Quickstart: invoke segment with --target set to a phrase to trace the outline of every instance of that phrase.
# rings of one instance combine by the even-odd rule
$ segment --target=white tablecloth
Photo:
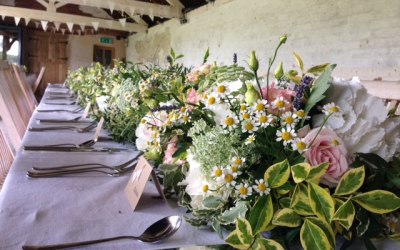
[[[30,245],[53,244],[88,240],[121,235],[140,235],[150,224],[167,215],[184,214],[184,210],[180,208],[167,206],[162,200],[151,197],[157,193],[152,183],[148,184],[136,210],[133,212],[124,194],[124,189],[128,181],[130,174],[119,177],[111,177],[100,174],[90,173],[65,177],[32,179],[24,174],[34,166],[50,167],[58,165],[96,162],[114,165],[125,162],[138,153],[134,151],[110,154],[104,153],[29,152],[20,150],[16,158],[0,193],[0,249],[21,249],[22,245]],[[211,245],[224,243],[216,234],[206,229],[197,229],[184,222],[181,227],[170,239],[154,244],[142,243],[130,240],[122,240],[82,247],[78,249],[161,249],[200,245]],[[70,131],[34,132],[27,131],[23,140],[23,145],[39,145],[63,143],[73,143],[78,144],[93,137],[93,133],[78,133]],[[46,126],[37,122],[36,118],[61,119],[73,118],[79,115],[64,112],[50,113],[40,113],[35,111],[30,122],[30,126]],[[378,249],[393,250],[400,249],[400,242],[388,241],[375,242]],[[77,105],[47,105],[42,102],[37,109],[76,109]],[[95,147],[107,146],[120,147],[123,145],[113,142],[98,142]],[[365,249],[363,243],[359,241],[351,249]],[[59,91],[59,89],[52,88],[46,91]],[[52,102],[61,102],[59,99]],[[129,148],[133,146],[124,145]]]
[[[33,179],[26,176],[26,171],[30,170],[32,166],[49,166],[94,162],[109,164],[119,164],[136,155],[136,151],[112,153],[101,153],[31,152],[20,150],[18,153],[0,194],[0,249],[20,249],[25,244],[31,245],[52,244],[87,240],[122,235],[140,235],[150,224],[167,215],[184,214],[184,209],[176,207],[169,207],[162,200],[151,197],[156,193],[153,184],[149,182],[136,210],[132,211],[123,191],[131,174],[118,177],[110,177],[105,175],[89,173],[65,177]],[[82,247],[82,249],[160,249],[191,245],[201,245],[220,244],[224,242],[216,234],[206,229],[202,230],[192,227],[184,221],[181,228],[170,238],[162,242],[154,244],[143,243],[131,240],[123,240]],[[23,145],[38,145],[64,143],[80,143],[91,138],[94,132],[81,134],[71,131],[32,132],[27,131],[23,140]],[[49,113],[40,113],[35,111],[31,119],[30,126],[44,126],[37,122],[36,118],[49,118],[64,119],[79,116],[65,112]],[[75,109],[76,105],[49,105],[42,102],[37,109]],[[98,142],[96,146],[112,146],[119,147],[124,146],[113,142]]]

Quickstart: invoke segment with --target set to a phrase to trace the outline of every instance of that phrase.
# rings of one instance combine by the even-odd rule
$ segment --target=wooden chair
[[[33,86],[32,87],[33,93],[35,93],[38,88],[39,87],[41,82],[43,78],[46,67],[44,66],[42,66],[37,78]]]
[[[367,90],[371,95],[377,96],[385,100],[386,106],[388,111],[393,110],[394,110],[394,114],[399,115],[400,115],[400,81],[388,81],[378,80],[368,81],[362,80],[361,82],[362,84]]]
[[[0,65],[0,113],[2,121],[6,130],[11,143],[15,151],[19,148],[20,145],[31,115],[32,114],[28,105],[23,95],[20,91],[13,74],[11,67],[7,64],[2,62]]]
[[[12,67],[16,78],[20,87],[20,89],[24,96],[31,109],[31,114],[35,108],[38,104],[34,95],[34,90],[33,92],[31,88],[27,82],[26,75],[25,73],[19,65],[13,63]]]
[[[15,155],[6,139],[6,136],[4,136],[3,131],[4,130],[0,129],[0,192],[2,186],[11,166],[14,159]]]

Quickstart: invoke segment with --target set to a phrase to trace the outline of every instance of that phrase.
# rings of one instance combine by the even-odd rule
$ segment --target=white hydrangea
[[[396,117],[388,118],[386,108],[382,99],[368,94],[366,89],[360,83],[359,78],[355,77],[349,81],[336,78],[333,81],[332,87],[328,90],[327,95],[326,102],[333,102],[342,110],[342,116],[330,116],[326,126],[334,130],[337,134],[344,142],[348,150],[351,158],[356,152],[365,153],[376,153],[387,161],[400,152],[400,118]],[[313,118],[317,126],[321,124],[323,117],[319,116]]]

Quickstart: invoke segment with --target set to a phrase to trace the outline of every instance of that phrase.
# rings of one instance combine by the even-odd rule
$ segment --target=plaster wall
[[[93,61],[93,53],[94,45],[97,45],[107,47],[114,47],[115,51],[114,54],[116,59],[125,59],[126,55],[126,47],[124,39],[116,40],[116,38],[111,36],[101,35],[70,35],[68,40],[68,44],[67,53],[69,57],[68,64],[68,69],[75,70],[82,66],[89,66]],[[100,44],[100,37],[108,37],[112,38],[113,42],[112,44]]]

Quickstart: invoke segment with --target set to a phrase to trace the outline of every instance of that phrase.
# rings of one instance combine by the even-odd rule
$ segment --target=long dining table
[[[175,202],[167,202],[155,197],[156,191],[153,183],[148,182],[135,210],[131,208],[124,191],[131,174],[127,173],[117,177],[113,177],[100,173],[85,173],[47,178],[31,178],[25,174],[35,166],[44,168],[62,165],[93,163],[101,163],[109,165],[115,165],[120,164],[139,154],[133,145],[124,145],[111,140],[97,142],[94,147],[122,147],[129,150],[118,152],[72,152],[28,151],[21,148],[18,152],[0,193],[0,249],[21,249],[23,245],[44,245],[91,240],[96,239],[124,235],[139,235],[152,223],[166,216],[173,215],[185,216],[185,210],[177,206]],[[209,245],[222,244],[224,241],[208,228],[199,229],[191,226],[183,220],[182,225],[176,233],[166,240],[156,243],[147,243],[131,240],[121,240],[81,247],[83,249],[166,249],[197,245]],[[84,127],[88,124],[81,121],[65,124],[54,124],[38,121],[45,119],[72,119],[82,115],[82,111],[75,113],[62,111],[46,112],[38,112],[44,110],[73,110],[79,107],[74,103],[59,99],[51,100],[48,97],[55,93],[67,93],[68,89],[58,85],[49,85],[40,103],[32,115],[29,126],[33,128],[51,126],[75,125]],[[79,144],[94,137],[94,132],[79,133],[70,130],[33,131],[27,129],[21,146],[61,144],[66,143]],[[107,131],[102,130],[102,136],[107,135]],[[87,119],[82,121],[91,122]]]

